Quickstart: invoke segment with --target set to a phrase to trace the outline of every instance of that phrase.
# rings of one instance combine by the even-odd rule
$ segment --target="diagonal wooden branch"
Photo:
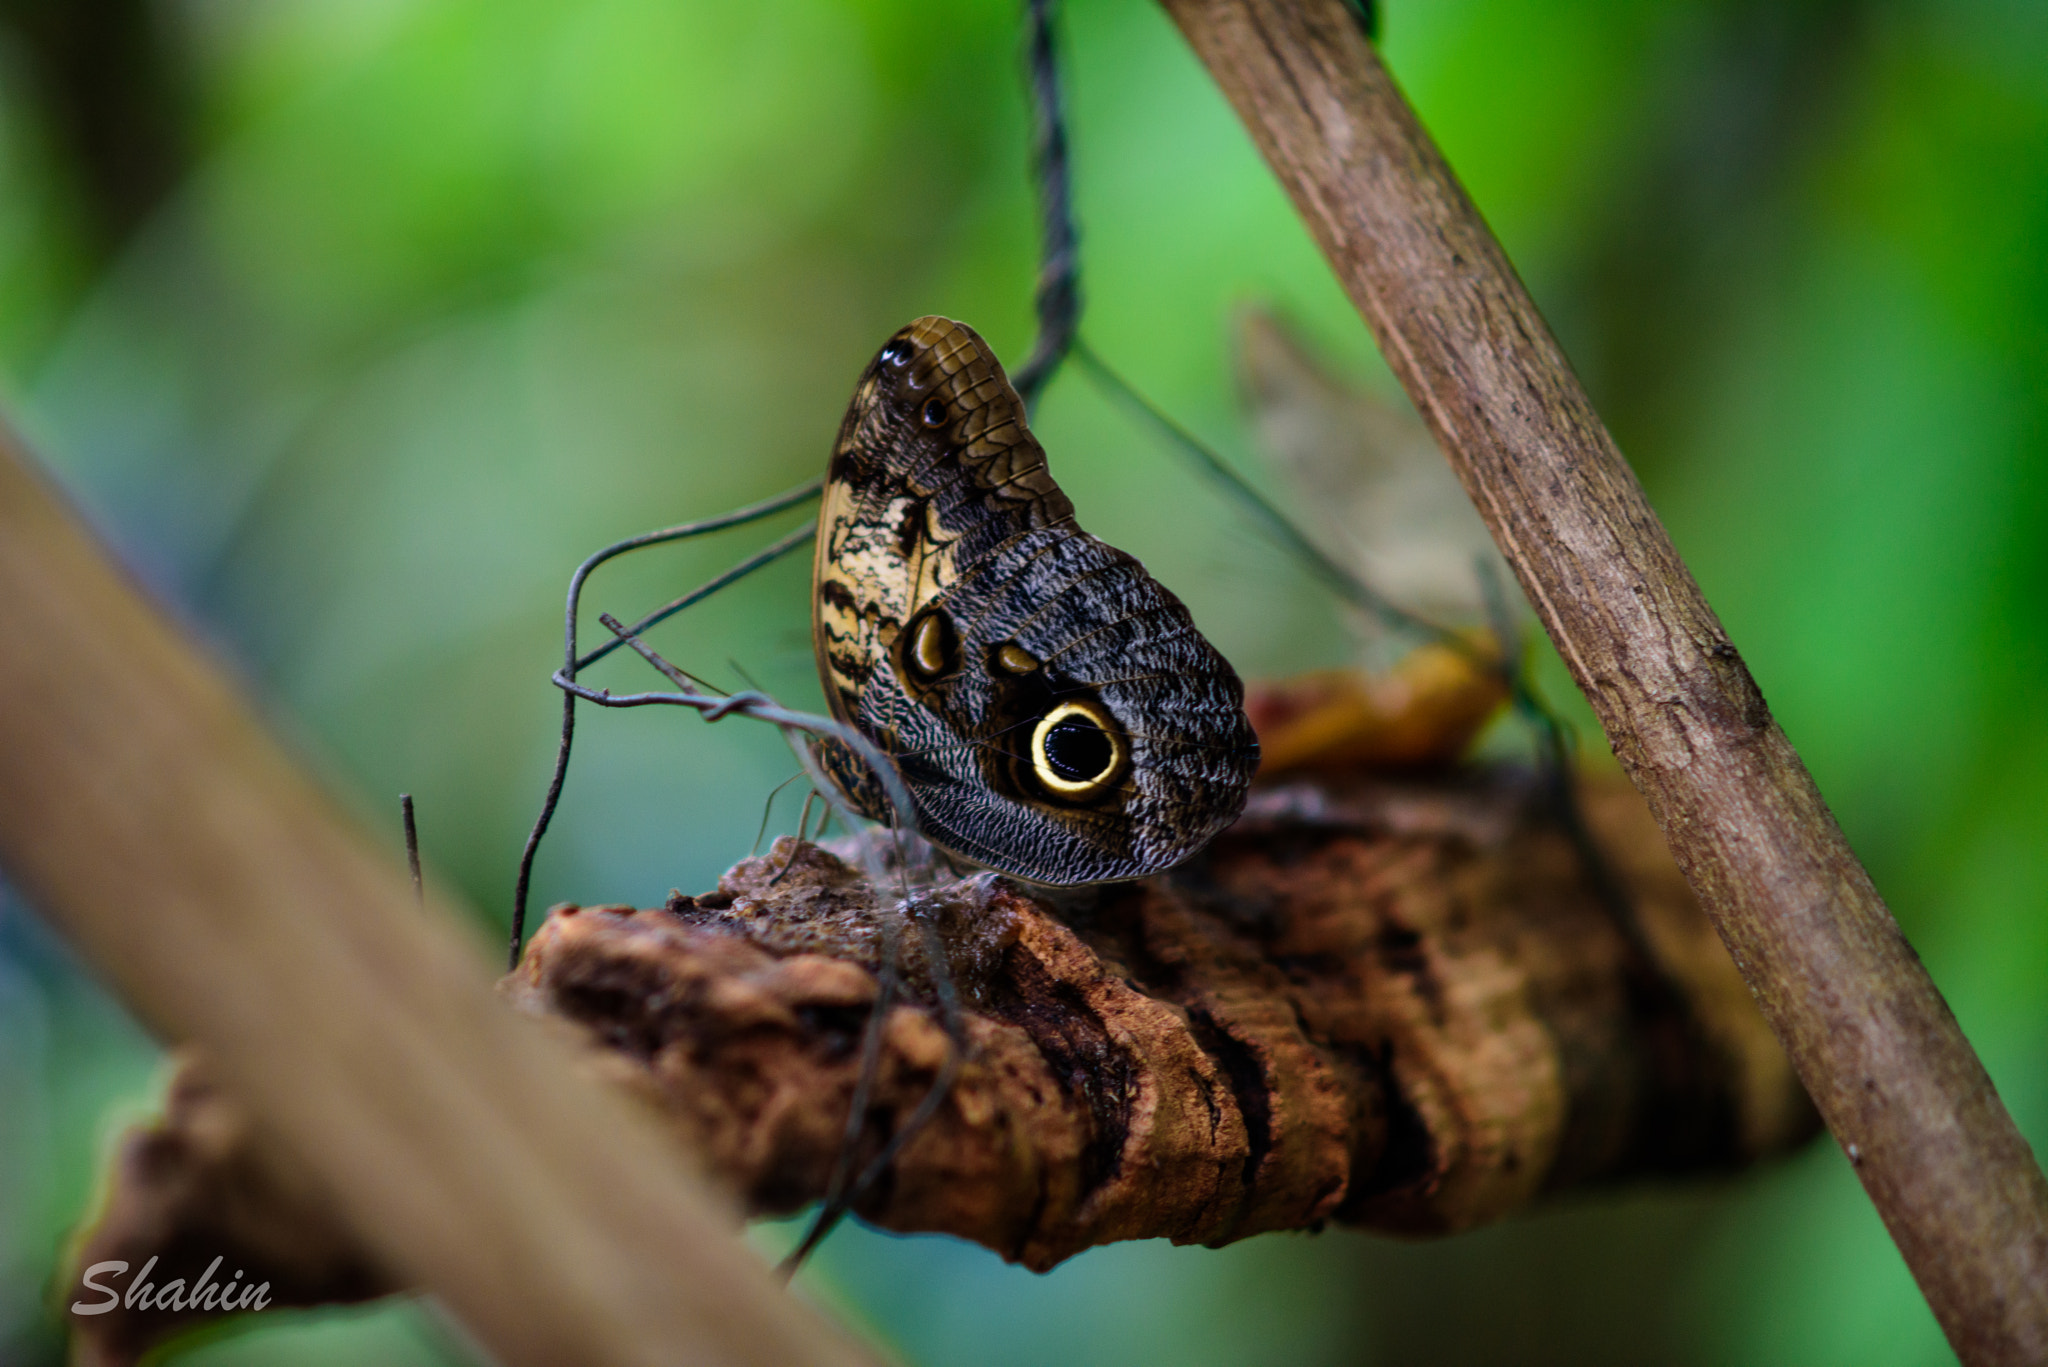
[[[1959,1356],[1971,1365],[2048,1362],[2048,1184],[1938,992],[1871,883],[1494,238],[1341,0],[1164,0],[1164,5],[1240,115],[1465,484],[1775,1030],[1865,1186]]]
[[[281,1143],[377,1268],[434,1292],[503,1363],[853,1364],[870,1359],[782,1289],[735,1237],[736,1211],[701,1186],[673,1144],[632,1105],[576,1073],[562,1044],[494,999],[488,953],[445,907],[418,907],[396,862],[379,856],[263,730],[213,667],[122,577],[32,467],[11,434],[0,428],[0,819],[0,866],[162,1039],[200,1044],[261,1131]]]

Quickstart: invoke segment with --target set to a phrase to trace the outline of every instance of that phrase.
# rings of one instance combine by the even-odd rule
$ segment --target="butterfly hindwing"
[[[1137,877],[1171,867],[1198,849],[1239,812],[1258,756],[1235,673],[1198,632],[1184,606],[1134,559],[1080,530],[993,352],[964,324],[921,318],[889,340],[861,378],[834,451],[821,517],[814,583],[814,636],[822,679],[832,711],[896,759],[929,840],[971,861],[1043,883],[1068,884]],[[879,820],[876,786],[840,748],[827,743],[820,758],[855,805]]]

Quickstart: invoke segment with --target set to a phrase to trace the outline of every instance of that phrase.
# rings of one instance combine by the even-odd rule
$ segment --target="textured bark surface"
[[[1401,1233],[1443,1234],[1496,1220],[1548,1191],[1597,1180],[1733,1166],[1801,1138],[1812,1121],[1802,1094],[1633,795],[1616,781],[1595,789],[1594,819],[1621,862],[1654,963],[1640,963],[1586,885],[1573,850],[1511,773],[1472,770],[1454,779],[1296,782],[1261,790],[1245,818],[1197,863],[1160,878],[1046,904],[987,874],[941,887],[922,904],[940,927],[969,1016],[970,1060],[952,1098],[861,1212],[886,1228],[954,1232],[1038,1269],[1099,1243],[1146,1236],[1210,1244],[1333,1220]],[[786,846],[731,870],[717,892],[654,911],[556,909],[513,981],[523,1003],[582,1023],[643,1071],[707,1160],[756,1212],[788,1212],[822,1192],[840,1141],[882,935],[866,877],[822,849]],[[865,1143],[876,1150],[923,1097],[945,1054],[946,1037],[931,1007],[897,1007]],[[914,936],[903,937],[911,984],[929,979]]]
[[[1587,784],[1587,811],[1611,866],[1630,891],[1646,962],[1588,888],[1578,857],[1514,771],[1466,769],[1431,778],[1341,776],[1271,785],[1205,857],[1172,875],[1048,904],[989,874],[942,884],[915,904],[936,928],[965,1007],[970,1057],[946,1103],[858,1209],[880,1226],[957,1234],[1039,1269],[1101,1242],[1147,1236],[1210,1244],[1335,1221],[1409,1236],[1465,1230],[1589,1184],[1728,1169],[1799,1143],[1816,1125],[1802,1091],[1633,792],[1614,777]],[[789,1212],[821,1195],[844,1133],[886,930],[866,877],[831,853],[788,841],[732,869],[717,891],[654,909],[556,907],[505,987],[523,1007],[581,1027],[592,1067],[658,1109],[711,1173],[755,1213]],[[169,1244],[229,1253],[291,1300],[349,1299],[383,1291],[289,1175],[251,1150],[259,1144],[219,1094],[188,1082],[163,1125],[130,1140],[113,1204],[79,1258],[141,1260]],[[876,1152],[925,1096],[948,1050],[919,934],[909,933],[899,956],[911,1000],[892,1008],[862,1156]],[[114,1363],[163,1325],[119,1312],[80,1326]]]
[[[1230,100],[1375,336],[1389,365],[1434,432],[1575,678],[1884,1220],[1958,1354],[1969,1364],[2048,1363],[2048,1184],[1947,1007],[1881,900],[1499,246],[1341,0],[1164,0],[1164,5]]]
[[[105,1294],[127,1295],[145,1283],[182,1301],[189,1290],[199,1304],[185,1310],[103,1309],[89,1316],[73,1313],[73,1367],[113,1367],[134,1362],[159,1339],[217,1317],[222,1295],[237,1303],[251,1290],[273,1305],[355,1302],[390,1293],[398,1282],[349,1232],[339,1213],[302,1164],[287,1160],[278,1144],[258,1142],[248,1110],[221,1091],[207,1069],[188,1056],[173,1079],[161,1119],[127,1134],[115,1155],[105,1204],[79,1254],[63,1300],[89,1308],[103,1305]],[[102,1262],[125,1265],[99,1273],[92,1290],[80,1278]]]

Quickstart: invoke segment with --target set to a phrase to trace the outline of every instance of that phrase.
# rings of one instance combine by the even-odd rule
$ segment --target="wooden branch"
[[[1176,874],[1050,906],[987,874],[943,887],[925,900],[967,1004],[971,1055],[946,1103],[858,1209],[886,1228],[958,1234],[1041,1271],[1093,1244],[1145,1236],[1211,1244],[1334,1220],[1412,1236],[1465,1230],[1587,1184],[1731,1168],[1805,1140],[1817,1122],[1792,1072],[1667,855],[1639,797],[1616,777],[1590,786],[1588,812],[1631,899],[1645,959],[1591,892],[1578,856],[1521,774],[1470,769],[1432,779],[1343,776],[1271,786],[1201,863]],[[523,1004],[587,1032],[593,1068],[650,1101],[750,1212],[788,1213],[821,1195],[843,1138],[882,939],[877,900],[864,877],[828,853],[789,841],[732,869],[716,892],[654,909],[556,907],[506,985]],[[163,1122],[129,1139],[107,1215],[78,1258],[140,1261],[167,1248],[229,1250],[296,1304],[389,1292],[260,1144],[219,1090],[188,1074]],[[949,1045],[932,1007],[896,1006],[864,1129],[864,1157],[877,1151],[926,1097]],[[128,1362],[178,1317],[113,1314],[85,1328],[107,1363]],[[906,971],[925,1002],[929,970],[911,935]]]
[[[575,1073],[564,1045],[493,998],[488,954],[443,906],[417,907],[402,870],[377,852],[309,783],[215,672],[115,570],[29,465],[11,435],[0,434],[0,867],[162,1039],[200,1044],[224,1081],[344,1224],[349,1237],[385,1275],[428,1288],[503,1362],[515,1364],[857,1363],[864,1355],[776,1286],[767,1269],[733,1237],[734,1212],[699,1186],[673,1145],[638,1108]]]
[[[1452,462],[1769,1019],[1869,1193],[1959,1356],[1971,1365],[2048,1362],[2048,1184],[1944,1002],[1870,882],[1495,240],[1340,0],[1163,0],[1166,8],[1239,113]]]

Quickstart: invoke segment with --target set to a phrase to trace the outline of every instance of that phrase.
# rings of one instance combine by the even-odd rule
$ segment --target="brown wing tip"
[[[951,379],[965,372],[978,380],[989,375],[1004,376],[1004,371],[994,352],[974,329],[965,323],[938,315],[928,315],[914,321],[896,335],[906,339],[920,359],[917,364],[921,372]]]
[[[981,337],[968,325],[940,315],[926,315],[911,322],[897,335],[908,337],[917,347],[951,350],[963,345],[981,345]]]
[[[870,373],[878,373],[908,364],[910,390],[933,390],[950,403],[956,400],[976,409],[996,401],[1004,392],[1014,395],[999,359],[981,336],[967,324],[939,315],[927,315],[913,321],[895,333],[878,354]]]

